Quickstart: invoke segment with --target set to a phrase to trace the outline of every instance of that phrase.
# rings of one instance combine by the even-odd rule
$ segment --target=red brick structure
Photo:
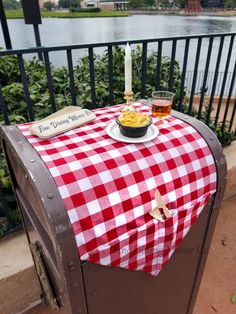
[[[200,0],[188,0],[188,1],[185,7],[185,12],[189,14],[196,14],[200,12],[201,10]]]

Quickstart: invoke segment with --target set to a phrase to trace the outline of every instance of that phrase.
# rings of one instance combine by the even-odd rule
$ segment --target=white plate
[[[119,127],[115,121],[112,121],[106,128],[106,133],[112,138],[118,141],[124,142],[127,143],[142,143],[150,141],[157,137],[159,133],[159,129],[154,125],[150,125],[145,136],[137,138],[132,138],[124,136],[120,133]]]

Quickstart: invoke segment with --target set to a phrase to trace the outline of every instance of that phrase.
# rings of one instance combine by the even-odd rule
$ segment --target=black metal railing
[[[193,107],[197,105],[198,115],[200,119],[205,95],[203,91],[198,104],[194,104],[194,97],[200,90],[204,91],[208,86],[208,92],[210,95],[208,115],[206,123],[209,124],[213,105],[214,97],[218,94],[220,95],[217,106],[217,113],[215,117],[215,124],[218,124],[220,112],[223,117],[222,125],[225,125],[226,120],[234,121],[235,110],[232,110],[230,118],[228,114],[231,98],[235,96],[235,90],[236,50],[235,37],[236,33],[227,33],[223,34],[199,35],[141,40],[132,40],[128,42],[132,45],[138,44],[142,45],[142,54],[141,87],[140,94],[141,98],[146,98],[147,65],[148,45],[157,50],[158,55],[157,60],[155,90],[160,88],[161,57],[169,53],[170,57],[170,64],[168,89],[172,91],[174,67],[176,59],[182,65],[180,95],[176,109],[181,111],[183,102],[186,92],[186,80],[188,79],[189,100],[188,109],[188,114],[192,115]],[[108,86],[109,94],[109,105],[113,105],[113,58],[112,51],[113,47],[119,45],[124,46],[127,41],[121,41],[119,42],[114,42],[53,47],[34,48],[14,50],[4,50],[0,51],[0,57],[10,55],[17,55],[20,73],[27,105],[29,119],[34,120],[33,104],[30,95],[26,72],[24,66],[23,57],[32,54],[41,52],[44,60],[50,99],[51,110],[56,112],[56,102],[55,102],[53,81],[50,62],[50,55],[55,52],[60,51],[65,52],[66,56],[69,76],[72,103],[76,106],[75,86],[73,70],[73,61],[72,52],[76,50],[87,50],[89,59],[92,108],[97,108],[96,97],[96,80],[94,68],[94,48],[108,48],[108,60],[109,82]],[[0,110],[6,124],[9,124],[9,110],[6,108],[3,96],[0,89]],[[226,98],[226,104],[224,114],[221,113],[222,100]],[[190,82],[188,77],[189,67],[192,67],[192,76]],[[201,76],[201,88],[199,88],[199,72]],[[211,79],[211,85],[209,86],[209,79]],[[214,58],[215,64],[211,64]],[[229,78],[229,72],[233,74]],[[226,89],[226,82],[229,87]],[[212,52],[214,47],[214,57]],[[220,71],[223,67],[224,71]]]
[[[205,83],[204,82],[204,77],[205,71],[198,71],[197,77],[196,88],[196,94],[201,94],[202,86],[205,85],[205,96],[210,96],[211,90],[212,90],[214,75],[215,74],[213,71],[209,71],[207,79]],[[225,71],[220,71],[218,75],[218,79],[217,84],[215,91],[215,96],[220,96],[222,87],[223,80],[225,75],[227,76],[225,83],[224,95],[229,95],[230,85],[232,78],[233,73],[234,72],[230,71],[226,74]],[[191,90],[193,77],[193,71],[187,71],[186,74],[185,85],[186,93],[189,94]],[[234,88],[232,94],[232,95],[236,95],[236,84],[234,84]]]
[[[199,92],[199,73],[201,73],[201,89],[205,90],[207,86],[210,97],[209,109],[211,109],[216,92],[221,94],[217,107],[220,108],[222,104],[222,98],[226,96],[229,101],[234,95],[235,91],[234,87],[235,83],[235,62],[236,50],[235,37],[236,33],[228,33],[224,34],[199,35],[141,40],[132,40],[128,42],[132,45],[142,44],[142,73],[140,94],[142,99],[146,97],[146,86],[148,45],[155,49],[155,44],[158,53],[155,90],[160,88],[161,57],[170,51],[171,64],[170,67],[168,89],[172,90],[174,65],[178,51],[179,61],[182,65],[180,97],[177,109],[181,110],[181,106],[184,98],[189,65],[193,67],[191,82],[189,105],[189,115],[192,111],[194,95]],[[30,54],[41,52],[44,58],[48,85],[50,96],[50,102],[52,111],[56,111],[53,82],[51,71],[50,60],[49,54],[59,51],[66,52],[67,63],[69,74],[70,88],[72,103],[76,104],[74,77],[73,74],[73,64],[72,51],[88,49],[90,76],[92,108],[96,108],[96,80],[94,70],[94,48],[107,48],[109,53],[108,61],[109,81],[109,104],[113,105],[113,78],[112,47],[119,45],[125,45],[127,41],[99,43],[95,44],[34,48],[14,50],[4,50],[0,51],[0,57],[8,55],[17,55],[25,97],[28,107],[29,119],[34,120],[33,106],[29,91],[26,74],[24,66],[23,57]],[[9,124],[8,113],[1,93],[0,100],[0,109],[6,124]],[[210,71],[210,64],[213,58],[212,52],[213,48],[217,49],[217,55],[214,49],[215,59],[214,71]],[[200,117],[204,98],[204,94],[199,101],[198,114]],[[194,41],[196,46],[190,51],[190,47]],[[208,81],[210,77],[212,82],[209,91],[209,86]],[[229,42],[227,51],[225,51],[226,41]],[[225,86],[227,81],[230,87],[226,90]],[[199,71],[200,63],[204,71]],[[163,45],[168,44],[164,52]],[[219,43],[218,47],[214,47],[217,41]],[[232,73],[231,77],[227,76],[230,71]],[[181,42],[181,49],[177,48]],[[182,53],[182,60],[180,60],[180,53]],[[219,70],[224,67],[224,72]],[[224,51],[224,58],[221,57]]]
[[[141,63],[141,71],[140,98],[147,98],[147,92],[148,67],[147,60],[150,49],[157,52],[155,83],[153,89],[159,90],[161,86],[162,56],[169,56],[170,60],[169,73],[169,77],[167,87],[170,91],[173,89],[174,77],[174,68],[177,61],[181,68],[179,95],[175,108],[180,111],[184,111],[190,115],[194,114],[199,119],[204,119],[205,124],[220,128],[221,136],[228,132],[235,132],[235,119],[236,107],[235,88],[236,66],[236,42],[235,37],[236,33],[226,33],[222,34],[216,34],[185,36],[140,40],[129,40],[130,46],[141,45],[142,50]],[[51,62],[53,54],[57,52],[63,52],[65,58],[68,71],[68,77],[72,104],[77,106],[77,99],[75,91],[74,62],[73,55],[75,51],[87,52],[89,63],[91,94],[91,108],[97,108],[96,80],[96,76],[94,64],[94,50],[99,49],[107,49],[108,53],[107,69],[108,73],[108,84],[107,88],[109,96],[107,105],[114,105],[113,50],[115,46],[125,46],[127,41],[113,42],[75,45],[55,47],[45,47],[24,49],[8,50],[0,50],[0,57],[15,55],[17,56],[21,80],[23,87],[25,100],[27,104],[28,117],[30,121],[34,121],[34,107],[30,92],[24,60],[32,54],[42,54],[45,66],[47,83],[50,99],[51,112],[55,112],[57,108],[55,97]],[[0,116],[6,125],[10,124],[9,116],[11,113],[7,107],[0,85]],[[207,112],[202,113],[206,106]],[[206,90],[208,95],[206,103]],[[194,97],[200,93],[200,97]],[[189,75],[190,71],[192,76]]]

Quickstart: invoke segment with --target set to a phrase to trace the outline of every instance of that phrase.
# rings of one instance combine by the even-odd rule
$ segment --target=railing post
[[[9,31],[7,22],[4,8],[2,0],[0,0],[0,17],[2,29],[5,43],[6,47],[6,49],[12,49],[12,46]]]
[[[33,26],[35,38],[36,44],[37,47],[41,47],[42,46],[41,44],[41,40],[40,36],[39,27],[37,24],[34,24]],[[38,52],[38,57],[40,61],[43,61],[43,56],[41,52]]]

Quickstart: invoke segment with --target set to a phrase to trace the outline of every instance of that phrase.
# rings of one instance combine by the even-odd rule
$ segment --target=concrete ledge
[[[21,313],[26,307],[40,297],[41,293],[41,288],[34,267],[33,262],[24,231],[21,231],[6,237],[0,241],[0,313],[9,314]]]
[[[25,234],[23,231],[0,240],[0,313],[8,314],[23,313],[25,309],[39,299],[41,294],[41,289],[35,270]],[[227,199],[236,194],[236,141],[224,149],[228,167],[228,179],[224,199]],[[39,306],[27,312],[31,314],[35,313],[39,314],[43,313],[48,314],[54,313],[48,306],[46,307]]]

